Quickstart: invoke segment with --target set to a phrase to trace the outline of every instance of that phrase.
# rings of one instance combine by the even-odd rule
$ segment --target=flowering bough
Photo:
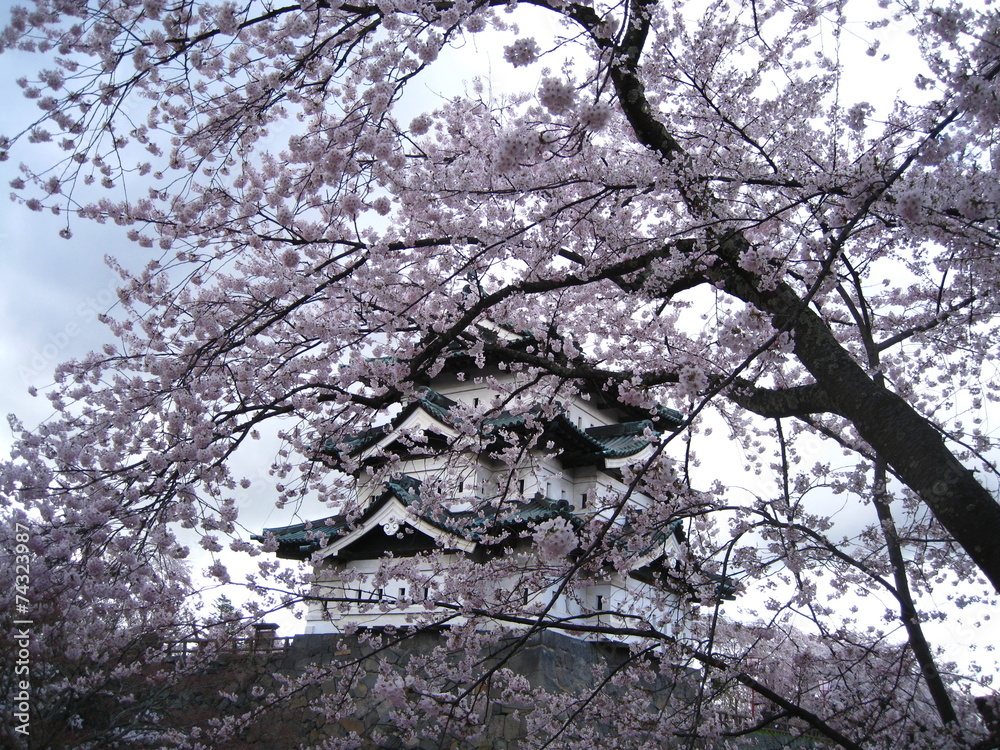
[[[29,210],[58,210],[68,224],[89,220],[125,225],[143,260],[112,261],[122,277],[119,313],[106,319],[119,344],[59,367],[48,396],[57,415],[33,430],[12,421],[18,440],[1,478],[4,520],[34,524],[36,581],[54,631],[38,661],[65,670],[46,708],[73,731],[99,731],[69,711],[70,697],[116,680],[164,680],[162,674],[120,674],[121,654],[190,635],[198,624],[183,566],[192,534],[212,561],[207,574],[228,583],[230,554],[261,554],[240,531],[236,502],[250,480],[235,474],[232,459],[265,430],[278,430],[285,442],[272,467],[280,506],[325,499],[350,515],[350,456],[334,467],[320,446],[345,445],[443,368],[459,341],[474,361],[499,361],[517,383],[466,422],[449,446],[458,455],[486,433],[481,422],[513,408],[528,389],[548,403],[596,388],[651,415],[664,402],[685,405],[685,427],[627,475],[628,486],[591,528],[539,528],[534,568],[502,556],[449,567],[441,588],[453,658],[414,664],[409,676],[381,675],[390,707],[413,741],[424,739],[413,706],[454,719],[454,740],[475,743],[491,676],[512,706],[529,691],[503,661],[526,640],[477,629],[476,622],[633,638],[630,656],[574,703],[554,699],[526,719],[539,744],[595,746],[585,719],[601,710],[616,717],[606,734],[624,746],[738,736],[790,717],[844,747],[991,746],[969,696],[989,684],[942,669],[922,624],[946,616],[930,598],[945,582],[968,581],[961,603],[989,601],[1000,584],[1000,508],[986,411],[995,400],[1000,115],[998,17],[976,6],[889,4],[882,16],[847,2],[611,2],[216,2],[118,0],[98,5],[38,0],[32,9],[13,8],[2,46],[40,53],[44,70],[20,82],[39,118],[0,143],[4,156],[44,143],[66,155],[52,164],[27,158],[11,188]],[[519,574],[533,591],[572,596],[580,581],[626,565],[678,519],[689,526],[692,564],[676,575],[708,613],[678,638],[655,606],[617,611],[604,623],[562,622],[540,601],[494,596],[497,581]],[[844,83],[851,66],[879,64],[843,40],[859,34],[875,55],[881,34],[907,30],[923,56],[911,94],[893,103],[853,101]],[[490,45],[519,78],[507,94],[482,85],[430,108],[413,94],[473,42]],[[697,466],[716,449],[706,433],[720,420],[746,448],[749,473],[763,478],[743,493]],[[694,693],[655,706],[628,693],[693,660],[700,664]],[[281,605],[309,590],[298,572],[260,561],[247,586]],[[768,597],[752,630],[718,616],[718,594],[731,582]],[[136,746],[168,708],[153,702],[87,742]],[[858,591],[890,601],[884,624],[864,627],[844,601]],[[477,333],[487,321],[531,336],[538,345],[514,350]],[[221,739],[238,736],[254,714],[246,710],[204,724]],[[349,669],[337,701],[316,698],[315,708],[336,723],[350,711]],[[866,517],[860,528],[838,530],[828,510],[847,501]],[[540,13],[562,25],[549,38],[517,32]],[[648,513],[625,518],[634,490],[658,500]],[[309,687],[301,683],[268,693],[277,708]],[[390,558],[379,575],[426,582]],[[501,660],[482,678],[472,663],[485,648]],[[155,746],[198,742],[190,732],[148,739]],[[427,491],[427,513],[448,500],[445,485]],[[515,467],[525,454],[513,445],[497,457]],[[836,467],[817,444],[849,456]],[[777,710],[752,716],[755,695]]]

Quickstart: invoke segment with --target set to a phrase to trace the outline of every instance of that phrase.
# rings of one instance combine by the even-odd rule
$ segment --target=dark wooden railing
[[[206,639],[193,639],[180,641],[168,644],[165,655],[169,657],[192,655],[212,651],[218,653],[264,653],[283,652],[287,650],[293,639],[289,637],[277,637],[265,642],[252,638],[240,638],[223,642]]]
[[[280,637],[275,634],[277,627],[270,624],[255,625],[253,634],[242,637],[204,638],[190,638],[165,644],[165,657],[169,659],[183,659],[191,657],[208,655],[255,654],[273,654],[286,652],[293,641],[293,637]]]

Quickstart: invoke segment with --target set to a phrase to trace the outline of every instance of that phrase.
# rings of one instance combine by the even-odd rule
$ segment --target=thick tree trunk
[[[902,480],[921,497],[941,524],[966,551],[998,591],[1000,587],[1000,505],[975,477],[949,450],[937,429],[900,396],[878,385],[838,342],[824,321],[787,285],[781,283],[774,290],[762,291],[745,275],[730,268],[717,271],[729,292],[771,315],[775,329],[791,331],[796,356],[812,375],[828,397],[832,410],[851,421],[859,433],[888,463]]]

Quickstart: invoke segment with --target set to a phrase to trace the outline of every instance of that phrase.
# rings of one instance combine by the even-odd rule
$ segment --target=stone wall
[[[589,643],[543,631],[522,643],[514,635],[502,671],[492,639],[488,655],[447,650],[447,631],[402,634],[384,631],[351,637],[333,634],[301,635],[290,639],[254,638],[178,644],[166,653],[137,644],[136,660],[119,676],[110,675],[84,692],[53,693],[51,702],[37,706],[29,750],[173,750],[305,750],[523,750],[555,732],[574,746],[616,750],[637,744],[618,732],[647,725],[644,747],[689,747],[688,741],[660,728],[657,717],[694,700],[698,679],[691,673],[675,682],[653,676],[650,685],[622,672],[618,681],[606,679],[631,656],[626,648],[610,644]],[[740,749],[815,748],[822,744],[774,731],[754,733],[735,740]],[[469,715],[433,717],[421,702],[431,692],[438,692],[429,709],[442,705],[438,698],[459,695],[475,697],[461,706]],[[453,673],[478,675],[455,685],[444,666],[456,666],[464,659],[474,663]],[[531,725],[550,716],[556,711],[568,721],[565,731],[559,721],[536,727]],[[505,692],[506,680],[519,683],[517,691]],[[421,684],[420,679],[433,675],[437,681]],[[709,742],[695,744],[701,750],[714,746]],[[416,683],[399,682],[416,674]],[[395,682],[402,690],[385,689]],[[593,701],[576,699],[595,694]]]
[[[486,729],[480,737],[471,740],[444,732],[434,738],[408,742],[395,731],[390,715],[392,708],[378,690],[379,672],[391,668],[402,674],[408,659],[428,655],[443,644],[443,635],[430,631],[409,635],[402,645],[377,651],[361,639],[332,634],[298,635],[284,649],[227,655],[219,660],[201,684],[184,691],[188,700],[202,706],[208,713],[249,715],[233,742],[212,747],[257,750],[282,750],[319,744],[332,738],[344,738],[361,750],[408,748],[467,750],[516,750],[526,731],[525,715],[532,705],[507,705],[498,699],[489,701],[486,714],[480,718]],[[595,677],[620,664],[628,652],[620,646],[596,644],[544,632],[533,637],[504,664],[544,693],[563,695],[580,693],[594,686]],[[274,704],[266,697],[281,688],[287,678],[294,679],[309,672],[311,685],[293,692]],[[317,702],[328,701],[338,709],[351,709],[333,723],[312,708]],[[495,661],[488,660],[482,665],[485,672]],[[218,697],[221,691],[230,697]]]

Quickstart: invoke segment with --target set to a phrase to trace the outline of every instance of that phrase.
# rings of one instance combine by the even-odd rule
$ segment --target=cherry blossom
[[[524,38],[516,40],[512,45],[504,47],[504,59],[516,67],[520,67],[530,65],[538,58],[539,50],[538,46],[533,38]]]
[[[409,430],[399,440],[413,451],[434,449],[447,469],[421,486],[420,512],[432,518],[467,502],[469,516],[511,521],[496,509],[524,499],[516,471],[541,482],[539,459],[556,451],[545,431],[574,402],[617,403],[640,414],[643,460],[614,466],[621,485],[586,497],[590,519],[578,528],[552,519],[529,531],[488,526],[495,555],[446,561],[443,549],[384,559],[352,580],[358,591],[400,589],[412,616],[407,632],[346,632],[366,648],[387,649],[422,631],[441,640],[400,670],[378,667],[394,742],[477,745],[494,695],[517,710],[535,745],[553,747],[661,747],[668,737],[705,747],[760,730],[815,734],[842,748],[991,747],[998,739],[985,711],[997,689],[970,652],[967,665],[947,665],[934,628],[960,610],[988,613],[1000,584],[995,405],[998,397],[999,16],[979,3],[748,2],[484,3],[389,0],[372,4],[117,0],[96,4],[42,0],[11,9],[0,47],[37,56],[37,69],[18,81],[35,118],[0,140],[1,155],[24,163],[9,189],[27,211],[57,213],[64,239],[87,220],[120,227],[118,306],[101,316],[116,343],[59,366],[33,390],[53,411],[39,426],[9,420],[16,441],[0,472],[1,554],[27,546],[38,631],[33,654],[51,677],[35,697],[53,719],[51,745],[192,747],[239,746],[253,726],[304,700],[330,726],[349,727],[359,693],[352,672],[311,667],[253,692],[262,712],[233,701],[177,731],[156,725],[171,687],[202,675],[234,633],[204,609],[205,587],[239,585],[250,596],[235,631],[317,598],[313,568],[276,561],[277,539],[254,542],[239,508],[263,486],[282,515],[359,523],[366,507],[354,475],[375,483],[398,480],[401,456],[383,451],[371,467],[351,452],[447,375],[490,394],[461,407],[447,434]],[[579,695],[543,694],[506,664],[526,643],[546,633],[622,644],[622,662]],[[639,596],[584,602],[587,585],[633,569],[681,531],[688,551]],[[496,462],[494,497],[465,496],[470,454]],[[204,643],[201,656],[167,670],[170,643]],[[113,696],[117,726],[96,725],[97,697]],[[462,55],[477,56],[490,77],[463,83]],[[858,79],[892,83],[885,97],[852,89]],[[555,596],[578,602],[578,618],[553,615]],[[5,562],[7,609],[14,605],[14,566]],[[373,614],[395,605],[375,595],[360,605]],[[358,746],[348,728],[325,747]],[[276,446],[264,460],[253,449],[271,440]],[[501,48],[504,72],[485,64]],[[332,618],[346,603],[324,599]]]

